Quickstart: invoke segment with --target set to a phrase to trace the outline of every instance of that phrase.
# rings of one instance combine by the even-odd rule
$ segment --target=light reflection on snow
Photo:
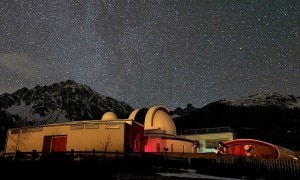
[[[190,178],[201,179],[210,179],[227,180],[242,180],[240,179],[234,178],[222,177],[207,175],[202,174],[198,174],[196,170],[192,169],[180,169],[181,172],[170,172],[156,173],[161,176],[174,177]]]

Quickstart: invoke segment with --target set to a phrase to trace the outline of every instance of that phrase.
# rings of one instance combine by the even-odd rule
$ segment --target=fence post
[[[32,159],[30,160],[34,161],[37,160],[38,156],[37,151],[35,150],[33,150],[31,155]]]
[[[18,150],[16,150],[15,153],[14,157],[14,161],[19,161],[20,160],[20,156],[21,152]]]
[[[74,149],[71,149],[71,158],[74,159]]]
[[[93,150],[93,158],[97,157],[96,156],[96,153],[94,148]]]

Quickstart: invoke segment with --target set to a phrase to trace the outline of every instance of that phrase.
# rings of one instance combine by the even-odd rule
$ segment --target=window
[[[10,134],[14,134],[25,133],[33,132],[31,129],[33,128],[21,128],[19,129],[12,129],[10,132]]]
[[[228,140],[230,139],[207,139],[206,138],[205,143],[206,148],[213,148],[217,147],[219,142],[223,142]]]
[[[160,152],[160,144],[158,142],[156,145],[156,152]]]
[[[70,129],[73,130],[83,129],[85,127],[82,125],[72,125],[71,124]]]
[[[13,129],[9,132],[12,134],[18,134],[19,133],[19,129]]]
[[[99,129],[99,124],[86,124],[85,127],[85,129]]]
[[[106,124],[105,127],[105,129],[119,129],[120,127],[120,125],[114,124]]]
[[[22,128],[21,131],[21,133],[28,133],[29,131],[29,129],[27,128]]]
[[[43,131],[43,127],[32,127],[34,128],[30,128],[29,131],[32,132],[38,132]]]

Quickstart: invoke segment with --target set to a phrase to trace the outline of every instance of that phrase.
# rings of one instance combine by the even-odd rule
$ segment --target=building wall
[[[200,145],[200,152],[214,152],[216,151],[214,147],[217,147],[217,143],[220,142],[222,142],[235,139],[234,138],[234,134],[231,132],[220,132],[218,133],[214,133],[200,134],[182,135],[178,136],[181,137],[192,140],[196,140],[199,141]]]
[[[168,148],[168,152],[192,152],[192,150],[193,142],[188,140],[182,139],[176,139],[164,137],[146,136],[145,143],[145,152],[164,152],[164,148]]]
[[[47,136],[66,136],[67,138],[66,146],[66,150],[69,151],[73,149],[76,151],[91,151],[94,149],[97,151],[104,151],[105,143],[108,148],[107,151],[116,152],[114,151],[124,152],[124,145],[125,123],[100,123],[98,124],[92,124],[94,125],[85,124],[69,125],[71,124],[63,125],[56,125],[40,127],[41,131],[31,131],[30,128],[25,132],[14,134],[12,134],[10,129],[8,132],[8,134],[6,146],[5,153],[11,153],[15,152],[17,140],[19,137],[18,150],[25,152],[29,152],[35,150],[41,152],[43,148],[44,137]]]
[[[144,151],[143,148],[143,144],[144,130],[143,126],[140,125],[134,122],[131,125],[127,124],[125,124],[125,152],[140,152]]]

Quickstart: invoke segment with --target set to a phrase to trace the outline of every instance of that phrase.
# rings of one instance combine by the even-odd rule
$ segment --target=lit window
[[[219,142],[223,142],[228,140],[230,139],[207,139],[206,138],[205,143],[206,148],[213,148],[217,147]]]
[[[73,130],[83,129],[85,127],[82,125],[72,125],[71,124],[70,129]]]
[[[85,129],[99,129],[99,124],[86,124],[85,127]]]

